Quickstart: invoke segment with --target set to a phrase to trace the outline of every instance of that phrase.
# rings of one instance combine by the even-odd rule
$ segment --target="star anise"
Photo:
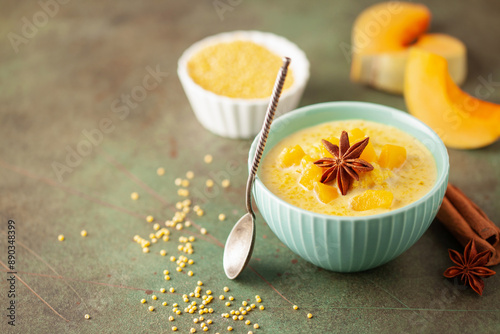
[[[484,288],[484,283],[481,277],[489,277],[495,274],[496,272],[488,268],[484,267],[489,260],[492,254],[488,250],[478,253],[475,247],[475,243],[472,238],[471,241],[466,245],[463,256],[456,251],[449,248],[449,255],[452,261],[457,264],[457,266],[453,266],[447,269],[443,274],[446,278],[451,278],[459,276],[464,283],[464,285],[469,284],[472,289],[481,296]]]
[[[318,166],[328,168],[322,175],[320,182],[325,183],[337,179],[337,185],[343,195],[346,195],[353,179],[359,180],[359,176],[356,172],[367,172],[373,170],[373,166],[365,160],[359,158],[369,141],[369,137],[366,138],[350,146],[348,135],[346,131],[342,131],[340,138],[339,146],[333,144],[326,140],[322,139],[322,142],[327,151],[332,154],[333,158],[325,157],[314,162]]]

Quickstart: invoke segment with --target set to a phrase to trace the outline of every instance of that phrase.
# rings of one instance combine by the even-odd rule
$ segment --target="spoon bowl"
[[[253,249],[255,241],[255,219],[252,213],[247,213],[239,219],[239,220],[234,226],[227,239],[224,252],[223,265],[227,278],[233,279],[237,277],[249,262]]]

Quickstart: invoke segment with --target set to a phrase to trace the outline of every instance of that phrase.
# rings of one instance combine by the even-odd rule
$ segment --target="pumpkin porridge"
[[[434,159],[429,150],[414,137],[394,127],[369,121],[359,120],[349,120],[323,123],[294,133],[281,141],[265,156],[258,176],[267,188],[276,195],[287,202],[303,209],[322,214],[345,216],[358,216],[371,215],[390,211],[407,205],[417,200],[430,191],[436,181],[437,171]]]

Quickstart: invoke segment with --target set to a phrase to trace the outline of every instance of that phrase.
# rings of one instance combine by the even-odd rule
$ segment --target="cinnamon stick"
[[[482,210],[455,186],[448,184],[446,193],[441,207],[437,215],[438,220],[453,234],[460,244],[464,246],[472,239],[475,241],[478,252],[488,250],[493,254],[486,266],[492,266],[500,263],[500,228],[493,223]]]

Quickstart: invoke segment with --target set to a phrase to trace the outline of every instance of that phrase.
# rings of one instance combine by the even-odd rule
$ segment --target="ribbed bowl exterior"
[[[218,95],[204,89],[195,83],[189,75],[187,69],[187,62],[194,54],[209,45],[237,40],[248,40],[264,46],[280,56],[289,56],[292,60],[290,66],[294,75],[294,82],[290,88],[283,92],[277,110],[278,115],[283,114],[297,107],[309,78],[309,63],[304,53],[294,44],[282,37],[273,34],[256,31],[235,31],[211,36],[194,44],[184,52],[178,63],[178,76],[197,119],[206,129],[220,136],[232,138],[250,138],[256,135],[261,129],[269,102],[269,98],[259,99],[237,99]]]
[[[257,101],[253,102],[249,102],[242,100],[231,100],[227,98],[223,98],[207,92],[200,92],[195,89],[190,89],[190,83],[183,82],[184,78],[180,76],[185,92],[197,119],[206,129],[216,134],[224,137],[248,139],[254,136],[261,130],[267,108],[268,101],[264,102]],[[284,95],[280,100],[277,110],[277,114],[283,114],[297,107],[303,92],[304,86],[293,94],[289,95]]]
[[[402,120],[410,122],[410,126],[418,128],[421,134],[419,140],[431,150],[437,163],[438,171],[438,179],[431,191],[419,200],[407,206],[383,214],[361,217],[340,217],[313,213],[296,207],[282,200],[270,192],[258,178],[254,184],[253,194],[258,208],[264,219],[278,238],[294,252],[306,260],[320,267],[337,272],[355,272],[377,267],[397,257],[413,245],[425,232],[435,217],[444,197],[448,180],[449,163],[446,149],[437,135],[430,133],[430,129],[409,115],[394,109],[367,103],[353,102],[331,102],[305,107],[288,114],[289,119],[278,119],[277,123],[283,123],[292,129],[270,137],[270,147],[266,147],[266,152],[279,140],[296,131],[300,123],[307,123],[301,127],[311,126],[302,117],[314,118],[315,106],[325,114],[325,110],[331,109],[332,118],[323,120],[349,119],[345,112],[355,109],[370,113],[376,112],[381,122],[395,126]],[[256,143],[255,140],[250,151],[249,160],[253,159]],[[384,115],[384,112],[401,113],[401,117],[392,115]],[[319,124],[321,117],[311,122]],[[283,124],[275,124],[282,130]],[[363,118],[356,114],[354,118]],[[345,115],[339,118],[338,114]]]
[[[367,217],[360,219],[342,219],[338,217],[313,215],[291,206],[285,206],[275,197],[257,187],[255,188],[254,197],[260,212],[271,229],[283,243],[287,245],[291,250],[306,260],[320,267],[337,272],[355,272],[370,269],[381,265],[397,257],[409,248],[423,235],[433,220],[441,204],[446,188],[447,180],[429,198],[415,206],[390,216],[380,217]]]

